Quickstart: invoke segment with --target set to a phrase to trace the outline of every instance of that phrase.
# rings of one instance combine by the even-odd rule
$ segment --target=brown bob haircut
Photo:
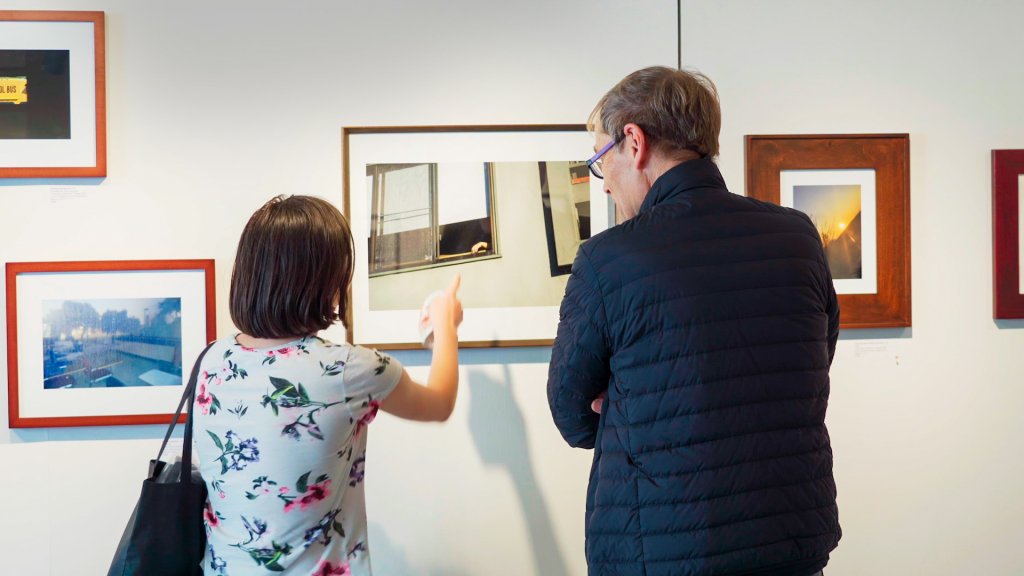
[[[313,334],[346,317],[348,306],[348,288],[352,278],[354,246],[347,220],[333,205],[322,199],[308,196],[279,196],[270,200],[251,216],[241,235],[232,272],[230,288],[230,314],[233,322],[244,333],[257,338],[286,338]]]
[[[632,122],[640,127],[656,149],[667,155],[676,155],[683,151],[691,151],[711,159],[718,155],[721,124],[720,106],[716,87],[710,79],[701,73],[658,66],[646,68],[629,74],[601,98],[591,114],[588,125],[593,130],[599,119],[601,130],[615,140],[622,140],[625,125]]]

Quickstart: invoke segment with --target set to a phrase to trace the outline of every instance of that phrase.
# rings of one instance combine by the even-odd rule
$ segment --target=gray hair
[[[700,72],[661,67],[650,67],[629,74],[601,98],[589,117],[588,126],[592,131],[599,120],[603,131],[617,141],[622,138],[624,126],[629,123],[637,124],[651,141],[653,147],[668,155],[675,155],[685,151],[695,152],[704,157],[712,158],[718,155],[721,114],[717,90],[713,82]]]

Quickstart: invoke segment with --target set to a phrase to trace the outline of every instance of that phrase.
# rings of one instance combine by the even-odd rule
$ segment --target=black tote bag
[[[207,494],[205,483],[192,467],[192,439],[193,423],[192,412],[199,368],[203,357],[213,344],[209,344],[197,358],[175,415],[168,429],[156,459],[150,461],[148,478],[143,481],[141,494],[120,541],[108,572],[108,576],[202,576],[203,571],[201,564],[206,545],[203,515]],[[160,459],[186,402],[190,406],[185,427],[181,463],[169,466]]]

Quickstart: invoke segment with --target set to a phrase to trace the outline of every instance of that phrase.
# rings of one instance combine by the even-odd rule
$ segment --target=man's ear
[[[626,150],[635,169],[640,170],[644,169],[650,158],[650,143],[646,135],[641,127],[634,123],[627,123],[623,128]]]

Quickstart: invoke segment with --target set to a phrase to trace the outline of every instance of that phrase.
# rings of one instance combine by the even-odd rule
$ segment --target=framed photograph
[[[140,261],[7,263],[6,267],[9,416],[10,428],[170,423],[193,362],[208,342],[215,339],[214,260],[156,260]]]
[[[106,175],[105,51],[104,44],[104,12],[0,11],[0,178],[102,177]]]
[[[911,325],[909,171],[909,136],[905,134],[861,135],[755,135],[746,137],[746,189],[749,196],[800,210],[808,215],[820,234],[840,303],[841,329],[906,327]]]
[[[994,150],[992,154],[993,178],[993,225],[994,319],[1024,319],[1024,150]]]
[[[433,291],[445,288],[456,271],[462,275],[461,294],[465,319],[460,329],[460,345],[468,347],[550,345],[556,333],[559,307],[578,246],[609,225],[611,211],[600,180],[590,178],[585,162],[593,153],[593,141],[583,125],[349,127],[342,130],[344,201],[357,248],[347,337],[354,343],[388,349],[421,347],[418,323],[422,304]]]

